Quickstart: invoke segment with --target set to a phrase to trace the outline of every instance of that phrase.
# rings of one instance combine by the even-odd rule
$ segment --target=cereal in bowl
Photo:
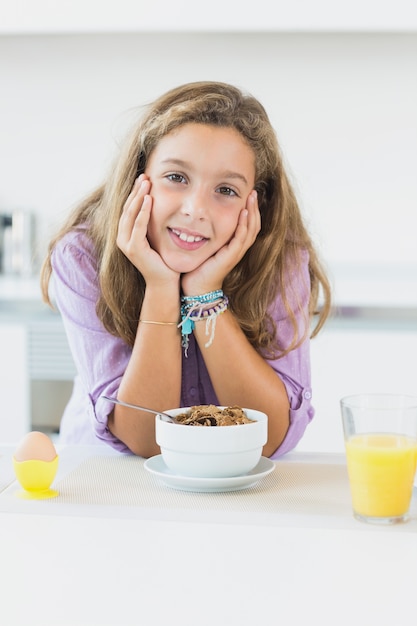
[[[196,426],[225,426],[245,424],[253,422],[246,415],[242,408],[235,406],[231,406],[223,408],[213,405],[199,405],[193,407],[185,413],[177,415],[175,419],[180,424]]]

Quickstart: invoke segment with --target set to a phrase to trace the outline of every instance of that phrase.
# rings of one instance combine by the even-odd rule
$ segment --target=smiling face
[[[253,151],[235,129],[189,123],[163,137],[150,155],[145,172],[150,177],[153,206],[147,234],[151,246],[155,249],[170,268],[180,273],[187,273],[195,269],[215,253],[231,239],[235,231],[241,210],[245,208],[247,199],[255,184],[255,160]]]

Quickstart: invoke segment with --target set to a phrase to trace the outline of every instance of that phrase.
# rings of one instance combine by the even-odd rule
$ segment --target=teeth
[[[189,243],[198,242],[203,240],[203,237],[198,236],[188,235],[185,233],[180,231],[174,230],[172,231],[182,240]]]

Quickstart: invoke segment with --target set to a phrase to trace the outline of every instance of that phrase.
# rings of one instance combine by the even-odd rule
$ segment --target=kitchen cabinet
[[[48,309],[39,299],[7,299],[6,295],[13,295],[7,288],[11,281],[0,281],[1,290],[0,299],[0,396],[2,400],[2,410],[0,416],[0,443],[14,443],[24,436],[28,431],[35,428],[51,430],[58,427],[63,408],[71,390],[75,370],[60,315]],[[20,281],[15,280],[15,289],[22,294]],[[33,292],[38,287],[33,284]]]
[[[400,393],[417,396],[416,356],[417,352],[417,309],[409,309],[407,315],[399,311],[382,319],[383,310],[372,310],[368,318],[365,311],[362,317],[340,317],[329,321],[326,327],[311,343],[313,405],[317,411],[298,447],[301,451],[344,452],[344,444],[339,401],[344,396],[365,392],[376,393]]]
[[[76,0],[61,2],[55,5],[48,0],[3,0],[0,6],[0,34],[56,34],[138,32],[255,32],[259,31],[278,32],[344,32],[348,31],[409,32],[417,28],[417,19],[413,0],[399,0],[394,4],[377,2],[373,0],[352,0],[346,4],[335,3],[330,0],[294,0],[290,2],[282,0],[258,0],[255,7],[252,0],[241,0],[237,5],[234,1],[214,0],[204,6],[194,0],[184,0],[173,7],[167,0],[155,0],[148,2],[137,0],[120,0],[116,3],[97,0]]]
[[[29,401],[29,383],[27,375],[27,330],[24,324],[13,322],[0,323],[0,388],[1,408],[0,421],[0,442],[7,443],[18,441],[30,428]]]

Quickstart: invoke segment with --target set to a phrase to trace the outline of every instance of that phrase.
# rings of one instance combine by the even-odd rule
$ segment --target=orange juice
[[[354,435],[346,441],[346,454],[353,509],[356,514],[367,517],[386,518],[400,517],[407,513],[410,503],[417,461],[417,440],[403,435],[387,434],[375,434]]]

